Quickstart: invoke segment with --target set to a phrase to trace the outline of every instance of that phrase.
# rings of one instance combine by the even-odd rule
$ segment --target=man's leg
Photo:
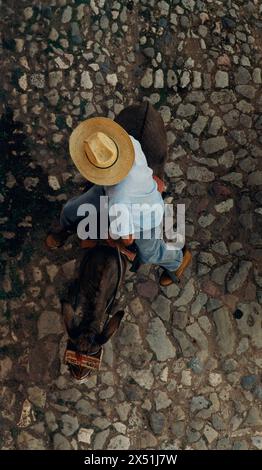
[[[155,264],[160,266],[171,271],[175,271],[181,264],[183,259],[183,255],[182,250],[169,250],[166,244],[163,240],[159,239],[140,239],[135,241],[138,249],[139,257],[142,263],[147,264]]]
[[[62,229],[70,231],[75,231],[78,224],[85,216],[77,216],[77,211],[80,205],[85,204],[92,204],[96,209],[98,214],[100,210],[100,198],[103,194],[103,187],[94,185],[86,192],[79,196],[71,198],[64,206],[61,212],[60,219],[60,224]]]
[[[155,264],[164,268],[164,272],[161,276],[160,281],[161,285],[166,286],[179,279],[182,275],[184,271],[191,261],[191,253],[187,249],[177,250],[170,249],[163,239],[155,238],[153,230],[150,239],[145,239],[141,238],[136,240],[140,262],[145,263]]]
[[[87,203],[92,204],[97,208],[97,213],[99,213],[100,203],[100,198],[103,194],[103,187],[94,185],[88,191],[84,193],[79,196],[71,198],[64,206],[61,212],[60,219],[60,225],[47,236],[46,243],[49,248],[56,248],[62,246],[70,234],[74,233],[80,220],[84,218],[84,216],[77,216],[77,211],[79,206]]]

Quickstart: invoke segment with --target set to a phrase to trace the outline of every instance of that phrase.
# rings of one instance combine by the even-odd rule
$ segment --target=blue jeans
[[[142,238],[142,232],[140,238],[135,240],[135,243],[137,247],[139,257],[139,261],[143,264],[153,264],[158,265],[170,271],[176,271],[182,262],[183,258],[182,250],[170,250],[165,242],[162,238],[157,238],[157,232],[161,228],[144,233],[144,238]],[[100,196],[104,195],[103,191],[103,187],[94,185],[88,191],[81,195],[73,198],[68,201],[63,208],[60,218],[60,223],[63,228],[69,230],[75,230],[79,221],[85,217],[82,216],[77,216],[77,209],[82,204],[88,203],[95,206],[99,215],[100,211]],[[102,207],[102,210],[108,210],[108,209]],[[151,238],[145,238],[147,236]]]

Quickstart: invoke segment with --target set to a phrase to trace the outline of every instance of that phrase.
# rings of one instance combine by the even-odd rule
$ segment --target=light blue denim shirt
[[[110,222],[114,219],[119,216],[119,208],[121,211],[121,216],[114,224],[110,224],[111,234],[121,236],[132,234],[135,236],[142,232],[146,232],[151,229],[160,225],[163,219],[164,205],[162,197],[157,188],[157,184],[153,178],[153,172],[148,166],[147,161],[140,144],[136,139],[130,136],[135,149],[135,161],[128,175],[118,184],[104,187],[105,193],[109,199],[109,208]]]

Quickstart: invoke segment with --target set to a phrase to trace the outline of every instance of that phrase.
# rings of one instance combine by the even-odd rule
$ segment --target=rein
[[[114,292],[106,307],[105,312],[107,312],[112,306],[114,302],[118,291],[123,277],[123,262],[119,248],[117,246],[116,250],[117,250],[118,269],[118,279],[116,287]],[[108,320],[107,320],[104,326],[107,324]]]

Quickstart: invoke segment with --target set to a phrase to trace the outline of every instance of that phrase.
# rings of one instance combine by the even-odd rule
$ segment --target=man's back
[[[137,140],[130,136],[135,150],[135,161],[128,175],[118,184],[111,186],[105,186],[105,192],[109,199],[109,205],[112,215],[116,216],[116,210],[111,206],[124,204],[129,213],[129,220],[121,221],[121,228],[118,228],[118,235],[123,236],[132,233],[137,233],[150,230],[152,228],[160,225],[163,217],[163,208],[164,206],[162,198],[157,188],[157,184],[153,178],[153,172],[148,166],[147,161],[140,144]],[[154,220],[152,220],[152,207],[157,204],[159,207],[158,211],[154,211]],[[138,207],[143,203],[143,217],[141,217],[141,212]]]

